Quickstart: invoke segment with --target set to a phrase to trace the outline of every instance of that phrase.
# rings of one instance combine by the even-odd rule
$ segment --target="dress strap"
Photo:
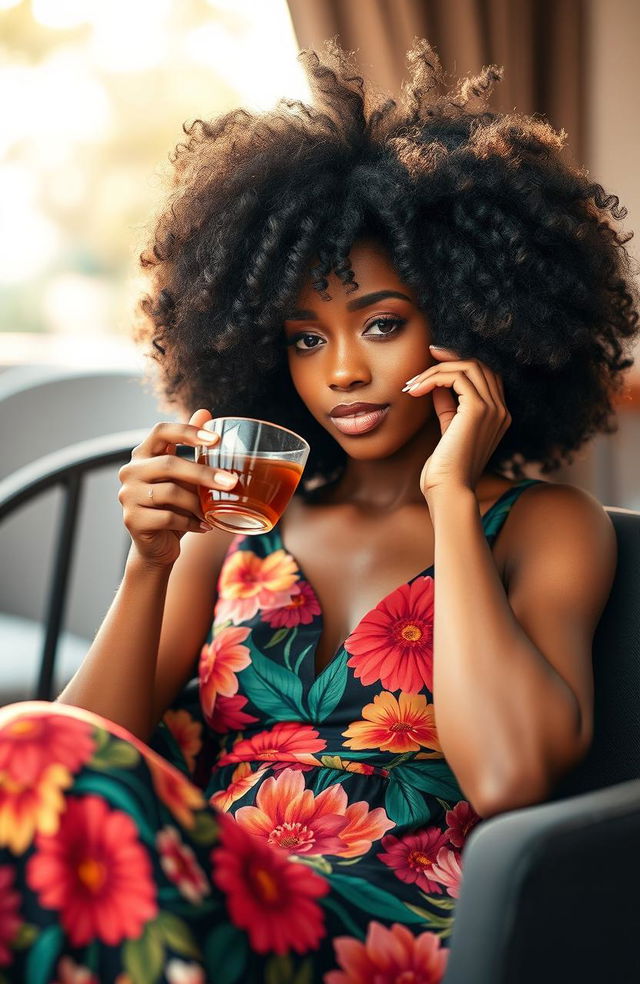
[[[513,505],[523,491],[531,485],[541,483],[548,484],[544,479],[529,478],[523,480],[505,491],[485,514],[482,518],[486,536],[491,541],[497,536]]]

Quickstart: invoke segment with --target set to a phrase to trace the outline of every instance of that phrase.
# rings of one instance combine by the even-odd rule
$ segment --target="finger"
[[[152,429],[147,437],[132,451],[132,458],[144,458],[155,455],[168,454],[167,448],[173,445],[182,444],[194,446],[205,444],[212,446],[219,442],[219,435],[212,432],[201,430],[198,426],[173,422],[159,422]]]
[[[192,491],[199,486],[228,490],[237,484],[238,476],[234,473],[189,459],[171,455],[158,455],[139,460],[124,467],[121,471],[124,478],[132,476],[134,481],[148,486],[163,482],[184,483]]]
[[[191,416],[189,420],[189,424],[197,427],[198,428],[202,428],[205,422],[213,418],[211,414],[207,409],[197,409]]]
[[[497,408],[497,404],[488,385],[487,381],[478,364],[473,362],[456,363],[450,362],[433,367],[422,375],[405,391],[413,396],[423,395],[433,388],[432,381],[438,379],[446,385],[450,385],[454,379],[464,376],[471,381],[476,392],[486,404]],[[452,387],[457,391],[457,387]]]
[[[151,509],[145,511],[143,521],[138,528],[138,533],[155,533],[163,530],[178,532],[202,532],[200,519],[175,513],[169,510],[161,510]]]
[[[180,484],[172,482],[164,482],[147,485],[141,483],[138,498],[138,504],[146,508],[170,509],[189,516],[196,517],[200,520],[204,518],[202,513],[199,496],[192,489],[188,491]]]

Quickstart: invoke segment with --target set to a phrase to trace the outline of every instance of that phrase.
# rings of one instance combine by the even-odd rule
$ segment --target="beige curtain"
[[[567,154],[582,162],[585,148],[584,47],[584,0],[288,0],[292,22],[300,48],[318,48],[323,40],[336,36],[344,49],[355,50],[361,73],[395,96],[406,73],[405,54],[415,35],[425,37],[434,47],[451,82],[490,63],[504,67],[503,80],[495,86],[489,105],[496,110],[543,114],[555,128],[567,131]]]

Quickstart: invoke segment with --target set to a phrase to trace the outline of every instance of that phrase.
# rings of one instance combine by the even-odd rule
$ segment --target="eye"
[[[396,335],[401,328],[405,323],[407,319],[384,317],[380,317],[372,320],[368,325],[365,334],[370,337],[381,339]],[[293,347],[296,351],[307,352],[319,347],[318,342],[322,342],[321,336],[306,332],[299,332],[288,339],[285,343],[285,347]],[[369,329],[375,326],[381,326],[390,330],[382,330],[378,333],[371,333]],[[298,342],[304,342],[300,346]]]

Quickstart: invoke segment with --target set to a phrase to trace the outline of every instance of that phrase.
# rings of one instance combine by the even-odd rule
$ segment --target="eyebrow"
[[[347,310],[354,311],[371,305],[387,297],[394,297],[414,303],[410,297],[401,292],[393,290],[379,290],[362,296],[347,303]],[[317,314],[313,310],[307,309],[300,309],[292,311],[284,320],[304,320],[317,318]]]

